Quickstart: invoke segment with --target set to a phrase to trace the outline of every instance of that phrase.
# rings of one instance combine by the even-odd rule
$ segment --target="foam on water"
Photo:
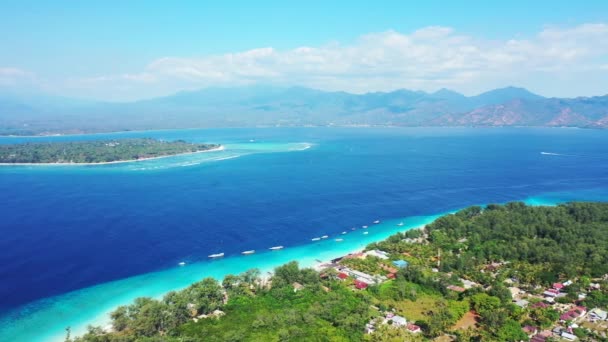
[[[304,151],[314,145],[307,143],[278,143],[258,142],[256,141],[243,144],[235,143],[223,144],[223,150],[181,155],[147,160],[138,162],[119,164],[114,164],[126,169],[136,171],[140,171],[166,169],[177,167],[182,167],[195,166],[204,163],[214,162],[233,159],[245,156],[262,153],[276,153],[285,152]]]

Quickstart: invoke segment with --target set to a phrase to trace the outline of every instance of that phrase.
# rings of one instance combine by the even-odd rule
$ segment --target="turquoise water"
[[[21,341],[37,340],[62,341],[65,337],[64,327],[71,326],[74,334],[82,333],[87,324],[93,323],[104,326],[109,323],[107,314],[116,306],[131,302],[134,298],[142,296],[161,297],[166,292],[185,287],[192,283],[209,276],[221,279],[228,274],[236,274],[254,267],[259,268],[264,274],[274,268],[292,260],[297,260],[302,266],[313,267],[318,264],[317,259],[327,261],[363,248],[369,243],[381,240],[397,232],[427,224],[438,216],[421,216],[388,221],[377,225],[370,224],[370,228],[350,231],[345,235],[339,235],[344,241],[336,242],[337,235],[325,240],[277,251],[263,251],[247,256],[234,256],[217,260],[195,263],[103,284],[74,292],[47,300],[43,303],[36,303],[44,308],[29,315],[11,330],[4,331],[5,336],[16,337]],[[395,225],[403,220],[405,226],[399,227]],[[368,235],[362,235],[363,231],[368,231]]]
[[[605,131],[560,129],[398,129],[279,128],[273,129],[247,129],[164,131],[34,139],[41,140],[95,139],[120,136],[147,136],[224,144],[224,151],[173,157],[134,163],[97,166],[19,167],[0,168],[0,190],[3,194],[0,251],[1,298],[0,341],[32,341],[63,340],[67,325],[79,334],[88,323],[107,324],[107,313],[116,306],[140,296],[159,296],[170,290],[178,289],[207,276],[221,278],[227,273],[237,273],[256,267],[266,271],[293,259],[308,267],[364,247],[369,242],[378,241],[398,231],[423,225],[443,214],[471,205],[522,200],[534,205],[550,205],[573,200],[604,200],[608,199],[608,135]],[[207,254],[226,252],[225,259],[208,261]],[[0,138],[0,144],[25,140],[21,138]],[[285,250],[270,252],[267,247],[285,245]],[[243,257],[239,252],[254,249],[259,253]],[[328,234],[328,239],[312,243],[311,238]],[[363,235],[362,225],[369,225],[368,235]],[[377,219],[383,220],[378,226],[370,223]],[[404,227],[395,226],[403,220]]]

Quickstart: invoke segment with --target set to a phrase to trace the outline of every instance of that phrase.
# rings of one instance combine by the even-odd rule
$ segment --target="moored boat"
[[[319,237],[314,237],[316,238],[312,238],[311,241],[318,241],[322,239]]]
[[[364,231],[366,232],[363,232],[364,235],[366,235],[370,232]]]
[[[372,223],[377,224],[381,223],[380,222],[380,220],[376,220]]]
[[[179,262],[178,266],[179,265],[180,266],[184,266],[187,264],[184,262]]]
[[[215,253],[217,254],[212,254],[207,257],[211,258],[220,258],[224,256],[224,253]]]
[[[255,252],[255,250],[247,250],[249,251],[244,251],[240,254],[247,255],[254,254]]]
[[[268,249],[272,250],[279,250],[284,248],[284,246],[275,246]]]
[[[342,238],[338,238],[334,240],[337,242],[341,242],[344,240]]]
[[[320,238],[325,239],[326,239],[330,236],[327,235],[324,235]]]
[[[396,225],[398,226],[403,226],[404,224],[405,223],[401,222]]]
[[[365,225],[361,227],[364,229],[367,229],[368,227],[369,226]]]

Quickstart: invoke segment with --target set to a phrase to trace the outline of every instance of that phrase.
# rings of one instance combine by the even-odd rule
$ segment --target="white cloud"
[[[551,78],[584,81],[583,75],[594,71],[605,72],[608,61],[608,24],[599,23],[567,27],[547,27],[531,37],[497,40],[489,40],[469,35],[460,34],[451,28],[437,26],[422,28],[408,34],[393,31],[365,34],[350,45],[335,43],[315,47],[307,46],[286,50],[264,47],[246,51],[197,57],[165,57],[152,61],[139,73],[91,78],[87,82],[106,84],[115,84],[121,88],[154,87],[168,92],[210,86],[226,86],[259,83],[309,86],[329,90],[342,90],[360,92],[406,88],[433,90],[445,86],[469,93],[510,84],[532,87],[543,93],[541,78],[547,84]],[[546,88],[555,90],[556,85],[552,84]],[[569,84],[562,84],[564,92]],[[607,82],[597,87],[607,87]]]
[[[23,85],[31,83],[34,80],[35,76],[34,74],[28,71],[17,68],[11,67],[0,67],[0,86],[7,86],[14,87]]]

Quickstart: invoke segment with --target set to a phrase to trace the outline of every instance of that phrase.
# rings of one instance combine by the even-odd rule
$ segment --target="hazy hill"
[[[195,91],[183,91],[170,96],[132,102],[117,103],[80,101],[41,95],[22,96],[0,95],[0,132],[4,134],[38,134],[169,128],[254,126],[339,125],[449,126],[562,126],[608,128],[608,96],[575,98],[571,99],[545,98],[521,88],[510,87],[492,90],[475,96],[468,97],[447,89],[431,93],[403,89],[390,92],[377,92],[362,94],[352,94],[344,92],[328,92],[302,87],[285,88],[265,86],[234,88],[211,88]]]

